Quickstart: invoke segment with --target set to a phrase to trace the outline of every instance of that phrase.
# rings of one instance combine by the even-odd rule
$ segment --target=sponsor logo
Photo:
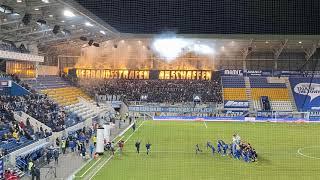
[[[315,83],[311,83],[311,86],[310,83],[301,83],[297,84],[294,88],[294,92],[298,94],[305,95],[307,95],[311,97],[310,102],[314,100],[316,98],[320,96],[320,84]]]
[[[227,75],[241,75],[242,76],[243,75],[243,71],[241,70],[224,70],[224,74]]]
[[[245,101],[228,101],[225,103],[225,107],[237,107],[244,108],[249,107],[249,102]]]

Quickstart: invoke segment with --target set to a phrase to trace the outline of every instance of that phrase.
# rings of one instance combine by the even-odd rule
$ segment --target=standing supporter
[[[93,154],[95,146],[94,146],[91,142],[89,147],[90,149],[90,158],[92,159],[93,158]]]
[[[54,154],[53,154],[55,161],[56,164],[58,164],[59,155],[59,151],[56,149],[55,151],[54,149]]]
[[[66,151],[66,140],[64,139],[62,139],[61,144],[61,148],[64,155]]]

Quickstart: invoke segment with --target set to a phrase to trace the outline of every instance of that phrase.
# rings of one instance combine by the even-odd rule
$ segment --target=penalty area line
[[[115,156],[113,155],[112,155],[104,162],[103,163],[94,173],[89,179],[90,180],[105,166],[105,164],[109,162],[112,158],[113,157]],[[136,131],[138,131],[138,129],[147,121],[143,121],[137,128],[134,132],[132,132],[124,142],[125,143],[129,140]],[[118,147],[115,152],[116,153],[119,149]]]
[[[203,121],[206,128],[208,128],[206,122],[207,121]]]
[[[320,157],[316,157],[303,154],[301,151],[305,149],[316,148],[320,148],[320,146],[312,146],[310,147],[299,148],[297,152],[297,153],[302,156],[307,158],[320,160]]]

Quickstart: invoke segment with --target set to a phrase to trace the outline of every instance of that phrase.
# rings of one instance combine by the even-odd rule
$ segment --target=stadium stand
[[[93,118],[103,111],[106,111],[107,107],[102,105],[98,108],[93,102],[91,98],[79,88],[70,85],[68,81],[58,76],[39,76],[38,78],[30,80],[25,80],[30,86],[38,91],[42,94],[44,94],[50,99],[59,104],[59,105],[66,116],[64,124],[67,127],[74,125],[89,118]]]
[[[269,98],[271,107],[271,110],[278,111],[292,111],[292,104],[290,99],[289,92],[290,91],[287,87],[285,83],[269,83],[267,77],[250,77],[251,93],[253,104],[256,110],[262,110],[260,99],[263,95]]]
[[[88,86],[83,88],[93,96],[97,95],[119,95],[128,101],[141,101],[141,95],[145,95],[148,97],[143,101],[152,102],[168,103],[185,102],[193,102],[194,95],[199,95],[202,102],[213,102],[222,103],[220,79],[214,79],[210,81],[203,81],[199,80],[195,81],[189,80],[123,80],[118,79],[114,80],[107,80],[102,83],[95,86]]]
[[[38,90],[48,89],[59,88],[70,87],[70,84],[66,81],[61,78],[62,77],[56,76],[52,76],[48,75],[50,76],[39,76],[35,79],[33,79],[25,80],[24,82],[30,85],[33,89]]]
[[[247,101],[248,99],[246,92],[246,89],[244,77],[232,76],[225,76],[221,77],[223,89],[223,96],[224,100],[228,100]]]

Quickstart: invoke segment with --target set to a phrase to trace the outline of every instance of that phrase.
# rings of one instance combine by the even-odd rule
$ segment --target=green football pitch
[[[138,124],[139,129],[133,133],[131,129],[121,138],[126,141],[123,154],[116,153],[115,157],[110,157],[106,152],[104,156],[90,162],[75,175],[75,179],[88,179],[103,180],[107,179],[116,180],[190,180],[200,179],[203,180],[224,179],[255,180],[268,179],[294,180],[292,179],[311,180],[320,179],[320,124],[303,124],[269,123],[231,122],[186,122],[156,121],[145,121]],[[238,133],[242,139],[250,143],[256,150],[258,154],[258,162],[246,163],[242,160],[236,160],[228,156],[222,156],[218,154],[212,155],[210,149],[206,149],[206,142],[211,141],[216,145],[216,141],[221,139],[229,143],[234,133]],[[141,154],[136,154],[134,144],[137,140],[141,140]],[[151,142],[151,155],[146,155],[145,143]],[[195,144],[199,144],[203,152],[199,154],[195,155]]]

